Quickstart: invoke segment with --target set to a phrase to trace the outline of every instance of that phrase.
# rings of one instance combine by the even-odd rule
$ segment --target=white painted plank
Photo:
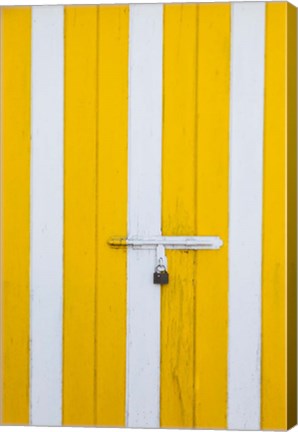
[[[153,236],[161,234],[161,141],[162,117],[162,49],[163,27],[163,5],[130,5],[129,73],[129,160],[128,211],[128,236]],[[152,284],[156,255],[155,250],[136,250],[128,248],[128,276],[127,287],[128,291],[127,342],[126,419],[126,425],[130,427],[159,427],[160,350],[160,287]]]
[[[231,62],[231,100],[230,123],[230,174],[229,233],[229,341],[228,364],[228,429],[249,429],[254,430],[260,428],[260,358],[261,336],[261,277],[262,255],[262,211],[263,167],[263,115],[264,93],[264,52],[265,30],[265,3],[236,3],[232,5]]]
[[[63,248],[63,104],[64,74],[63,70],[64,44],[64,10],[62,6],[32,7],[32,88],[31,93],[32,115],[31,165],[31,270],[30,295],[31,313],[30,334],[31,338],[30,355],[30,423],[36,425],[61,425],[62,375],[62,324]]]

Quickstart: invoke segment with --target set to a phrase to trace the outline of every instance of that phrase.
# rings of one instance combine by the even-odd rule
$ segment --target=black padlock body
[[[169,274],[165,271],[161,272],[154,272],[153,279],[154,284],[163,285],[168,284],[169,282]]]

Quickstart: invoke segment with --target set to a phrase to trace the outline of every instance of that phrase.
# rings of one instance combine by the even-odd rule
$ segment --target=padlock
[[[166,270],[165,266],[161,265],[158,265],[155,270],[154,274],[153,275],[153,283],[156,284],[160,285],[164,285],[169,283],[169,275],[167,271]]]

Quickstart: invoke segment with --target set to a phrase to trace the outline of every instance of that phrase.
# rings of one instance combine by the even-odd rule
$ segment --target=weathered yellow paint
[[[3,259],[1,276],[2,280],[2,351],[3,355],[1,360],[3,380],[1,390],[3,411],[2,416],[2,424],[28,424],[29,420],[29,253],[30,247],[29,243],[30,183],[30,123],[31,23],[31,8],[2,8],[2,91],[1,102],[2,106],[1,133],[2,179],[3,205],[2,210],[3,222],[2,255]]]
[[[93,425],[95,421],[94,393],[95,389],[94,377],[95,361],[95,318],[94,313],[96,253],[96,183],[97,107],[96,103],[97,73],[97,7],[65,7],[65,150],[64,201],[65,205],[64,216],[64,316],[63,339],[63,425]]]
[[[196,119],[196,80],[197,50],[197,5],[164,5],[164,87],[163,140],[162,158],[163,162],[162,181],[162,235],[195,235],[195,195]],[[193,427],[194,375],[194,269],[195,251],[167,251],[168,263],[170,270],[170,283],[161,288],[161,396],[160,421],[162,427]]]
[[[287,268],[287,374],[287,428],[293,428],[297,423],[297,8],[288,3],[287,6],[287,174]]]
[[[126,248],[119,250],[113,248],[107,243],[111,237],[119,235],[126,235],[127,227],[127,162],[128,106],[128,48],[129,10],[128,6],[99,6],[98,38],[99,48],[98,64],[99,78],[97,93],[98,103],[97,190],[97,263],[96,290],[96,424],[106,426],[125,426],[125,385],[126,363]]]
[[[261,427],[265,429],[286,429],[286,312],[285,269],[286,240],[285,236],[286,222],[285,216],[286,196],[286,174],[285,170],[286,156],[286,16],[287,7],[286,3],[266,4],[266,33],[265,84],[264,130],[263,221],[263,259],[262,292],[262,339],[261,392]]]
[[[229,165],[229,124],[230,78],[230,4],[200,4],[199,9],[198,31],[197,98],[197,144],[196,176],[193,180],[196,185],[196,235],[219,235],[225,244],[218,251],[201,251],[197,253],[195,277],[196,284],[195,307],[195,427],[206,428],[227,428],[227,371],[228,349],[228,219]]]

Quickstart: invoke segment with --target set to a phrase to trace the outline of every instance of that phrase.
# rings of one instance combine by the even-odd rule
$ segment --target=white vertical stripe
[[[30,422],[35,425],[61,425],[62,377],[62,307],[63,263],[63,110],[64,52],[64,11],[62,6],[32,7],[32,88],[31,92],[32,116],[31,171],[31,278],[30,286],[31,316],[30,330],[31,334],[30,381]]]
[[[260,355],[261,333],[261,277],[262,255],[262,200],[263,178],[263,116],[264,94],[264,55],[265,33],[265,3],[236,3],[232,5],[231,100],[230,125],[230,169],[229,240],[229,341],[228,376],[228,429],[260,429]]]
[[[128,237],[151,236],[161,235],[161,140],[162,118],[162,49],[163,27],[163,5],[130,5],[129,74],[129,160],[128,213]],[[126,415],[126,425],[130,427],[159,427],[160,345],[160,287],[152,283],[156,256],[155,250],[136,250],[128,248],[128,284],[127,352]]]

